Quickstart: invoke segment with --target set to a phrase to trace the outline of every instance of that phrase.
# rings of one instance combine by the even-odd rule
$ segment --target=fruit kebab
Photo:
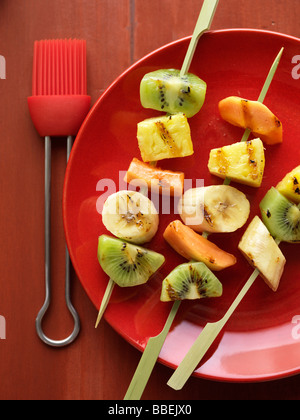
[[[167,182],[168,192],[175,195],[183,191],[183,174],[160,170],[155,172],[153,170],[157,160],[172,157],[183,157],[193,154],[193,146],[190,135],[190,130],[185,113],[191,116],[200,110],[204,102],[206,90],[206,83],[196,76],[187,74],[198,41],[203,32],[209,29],[219,0],[204,0],[184,61],[180,72],[175,70],[167,71],[159,71],[153,78],[149,75],[144,77],[140,89],[140,96],[143,106],[156,109],[159,103],[159,109],[168,112],[175,112],[175,115],[169,115],[147,120],[138,124],[138,140],[142,158],[146,165],[142,166],[142,162],[133,159],[127,175],[127,182],[138,179],[145,179],[150,183],[158,179],[157,186],[162,194]],[[101,303],[96,323],[97,327],[108,303],[115,283],[113,279],[110,279]],[[156,152],[154,159],[149,152],[150,148],[148,143],[151,136],[156,136]],[[114,223],[114,218],[104,214],[110,226]],[[173,78],[171,84],[165,80]],[[160,147],[161,155],[156,154]],[[150,92],[153,87],[156,93]],[[168,123],[170,130],[165,127]],[[177,96],[174,103],[174,96]]]
[[[189,116],[195,115],[201,108],[205,99],[206,87],[206,83],[195,76],[187,75],[199,38],[205,31],[209,29],[218,4],[218,0],[204,0],[182,67],[178,77],[178,71],[171,71],[168,75],[172,78],[173,86],[169,88],[170,92],[166,92],[164,81],[160,80],[154,81],[154,85],[158,86],[151,100],[151,102],[154,98],[155,107],[159,105],[161,110],[175,112],[175,115],[168,115],[164,117],[162,122],[160,118],[146,120],[138,125],[138,135],[137,135],[139,146],[143,160],[151,166],[156,166],[157,157],[153,158],[144,154],[145,149],[147,153],[147,140],[143,139],[143,130],[156,132],[156,138],[160,147],[164,152],[166,157],[181,157],[193,154],[193,146],[190,137],[190,131],[186,116],[183,111],[187,112]],[[137,369],[133,377],[124,399],[139,399],[141,396],[153,369],[162,346],[179,307],[180,301],[175,301],[164,327],[162,331],[158,336],[150,338],[145,349]],[[148,78],[146,75],[141,84],[140,92],[142,104],[146,107],[150,104],[145,101],[144,94],[153,81]],[[194,91],[189,84],[191,80],[196,83],[195,96],[199,103],[195,105]],[[176,135],[177,141],[174,142],[173,127],[177,130],[183,130],[184,134]],[[171,130],[165,130],[165,122],[169,122]],[[162,71],[161,77],[166,78],[166,73]],[[149,147],[153,146],[152,140],[149,140]],[[181,125],[175,122],[181,120]],[[175,96],[175,109],[174,106],[174,94]]]
[[[169,380],[168,385],[177,390],[182,388],[228,320],[256,279],[260,275],[268,286],[276,293],[283,272],[286,260],[279,247],[280,242],[300,243],[300,196],[297,185],[299,184],[299,165],[284,177],[276,188],[271,187],[260,203],[261,218],[257,215],[252,219],[238,245],[239,249],[248,261],[255,269],[250,277],[224,316],[218,321],[206,325],[182,361]]]
[[[139,399],[143,392],[150,376],[158,356],[166,338],[180,304],[180,300],[175,300],[164,328],[160,334],[155,337],[150,338],[148,342],[142,357],[130,384],[124,399]],[[258,99],[258,101],[263,102],[279,63],[284,48],[282,48],[273,63]],[[257,276],[256,271],[255,271],[253,276],[248,280],[248,284],[246,284],[241,293],[247,291]],[[241,141],[246,141],[250,135],[250,130],[246,129]],[[225,179],[224,184],[230,184],[230,180],[225,174]],[[205,231],[202,236],[206,239],[207,234]],[[231,310],[235,309],[232,305]],[[229,316],[232,315],[228,313]]]
[[[274,144],[282,142],[282,124],[267,107],[261,106],[279,63],[283,51],[283,47],[276,57],[257,101],[249,101],[234,97],[227,98],[219,103],[219,108],[222,118],[235,125],[246,128],[240,145],[236,144],[211,151],[208,166],[210,172],[224,179],[224,184],[230,184],[230,169],[236,175],[236,169],[245,167],[245,163],[239,154],[239,148],[247,141],[246,147],[248,147],[248,138],[251,131],[255,134],[266,135],[262,137],[266,144]],[[268,244],[273,250],[273,260],[262,258],[260,252],[255,252],[259,260],[264,262],[258,265],[223,318],[217,322],[207,324],[207,329],[204,328],[195,342],[168,382],[168,385],[175,389],[181,389],[206,352],[259,274],[273,290],[277,289],[283,270],[285,259],[278,246],[280,239],[275,240],[271,238],[267,229],[260,220],[255,218],[250,224],[247,230],[247,237],[252,243],[251,251],[260,239],[257,235],[256,228],[262,236],[261,240]],[[262,146],[259,142],[257,146],[258,159],[252,160],[249,155],[247,170],[242,170],[247,176],[239,175],[235,180],[244,184],[260,187],[264,165],[264,158]],[[251,264],[253,262],[252,254],[247,253],[249,245],[244,247],[246,240],[240,242],[239,248]],[[270,273],[271,279],[264,275],[265,270],[275,259],[278,263],[274,271]],[[276,122],[275,128],[269,129],[271,119]],[[255,162],[255,173],[253,177],[253,169],[249,163]],[[238,112],[234,112],[235,107],[238,103]],[[242,156],[247,154],[244,149]],[[260,126],[260,131],[254,128]],[[254,149],[251,145],[251,155]]]
[[[205,99],[206,87],[206,83],[196,76],[187,74],[195,49],[199,39],[203,32],[209,29],[216,9],[218,4],[218,0],[204,0],[184,61],[183,65],[180,72],[172,70],[166,74],[164,71],[154,77],[154,82],[149,75],[144,78],[142,82],[140,91],[142,104],[146,107],[150,106],[147,97],[156,108],[159,102],[159,109],[168,112],[176,113],[172,116],[164,116],[157,119],[150,119],[138,125],[138,140],[141,153],[144,162],[150,162],[152,167],[156,165],[156,160],[168,157],[183,157],[193,154],[193,147],[190,135],[190,131],[186,116],[183,112],[191,116],[198,112],[201,108]],[[101,304],[96,324],[97,327],[108,303],[114,286],[114,280],[110,279],[103,298]],[[156,133],[156,139],[160,144],[162,151],[160,156],[155,155],[155,158],[147,154],[147,139]],[[168,82],[167,91],[165,85],[166,79],[173,79],[171,85]],[[157,94],[152,95],[150,92],[153,85]],[[166,130],[166,123],[169,123],[171,130]],[[143,136],[144,131],[146,134],[146,140]],[[174,96],[177,96],[174,103]],[[171,128],[175,128],[175,133]],[[143,169],[145,175],[146,168]]]

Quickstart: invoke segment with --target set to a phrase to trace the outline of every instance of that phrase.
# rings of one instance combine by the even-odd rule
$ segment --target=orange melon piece
[[[219,111],[222,118],[233,125],[250,129],[255,136],[260,138],[264,143],[270,145],[277,144],[282,142],[282,124],[278,118],[273,114],[267,106],[257,101],[253,101],[234,96],[231,96],[224,99],[219,102]]]
[[[216,245],[187,226],[183,224],[180,220],[175,220],[168,225],[164,232],[163,237],[175,251],[188,260],[194,260],[203,262],[213,271],[219,271],[235,264],[237,260],[235,256],[222,250]]]
[[[124,179],[126,182],[134,184],[137,183],[141,180],[146,182],[148,188],[152,189],[161,193],[173,196],[181,195],[183,191],[184,183],[184,173],[178,171],[164,170],[150,165],[141,161],[136,158],[133,158],[132,162],[131,162]]]

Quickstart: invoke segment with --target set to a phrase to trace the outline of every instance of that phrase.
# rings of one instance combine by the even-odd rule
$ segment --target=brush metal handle
[[[80,320],[77,312],[71,302],[70,295],[70,261],[68,249],[66,246],[65,261],[65,298],[67,306],[74,320],[74,328],[71,334],[67,338],[60,340],[54,340],[46,336],[42,327],[42,320],[49,307],[51,300],[51,267],[50,256],[51,238],[50,234],[51,222],[51,140],[50,136],[46,136],[45,139],[45,301],[36,318],[36,331],[41,340],[46,344],[53,347],[62,347],[71,344],[76,338],[80,330]],[[72,136],[68,136],[67,141],[67,161],[68,161],[72,146],[73,139]]]

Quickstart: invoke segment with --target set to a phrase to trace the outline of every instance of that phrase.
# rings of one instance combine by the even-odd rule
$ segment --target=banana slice
[[[102,214],[102,220],[107,230],[111,232],[114,235],[124,240],[138,244],[149,242],[157,232],[159,221],[159,217],[156,209],[152,201],[142,194],[138,192],[124,190],[113,194],[108,197],[104,204]]]
[[[199,232],[232,232],[243,226],[249,217],[250,209],[250,204],[245,195],[234,187],[226,185],[211,185],[213,186],[194,188],[190,189],[185,192],[178,205],[178,211],[184,223]]]

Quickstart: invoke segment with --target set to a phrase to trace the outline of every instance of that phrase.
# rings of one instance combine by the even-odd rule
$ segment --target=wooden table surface
[[[116,333],[104,320],[96,331],[94,325],[96,311],[72,270],[72,300],[81,318],[81,332],[74,344],[66,348],[58,349],[48,347],[38,339],[35,329],[35,318],[44,298],[44,143],[35,130],[29,116],[26,99],[31,93],[33,44],[35,40],[74,37],[86,39],[88,55],[88,91],[94,102],[117,76],[137,60],[158,47],[177,39],[191,35],[203,0],[0,0],[0,54],[6,62],[5,77],[0,79],[0,192],[1,196],[0,217],[1,250],[0,255],[0,319],[5,319],[6,335],[0,342],[0,399],[118,400],[123,398],[141,354]],[[296,376],[272,382],[244,384],[219,383],[192,377],[182,391],[176,392],[166,385],[171,373],[169,368],[157,363],[142,398],[147,400],[258,399],[300,399],[300,377]],[[66,142],[57,139],[53,142],[52,247],[53,302],[45,321],[45,331],[54,338],[61,338],[69,334],[73,323],[64,305],[64,237],[62,218],[62,195],[65,166]],[[300,37],[300,0],[220,0],[211,29],[244,27],[270,30]]]

